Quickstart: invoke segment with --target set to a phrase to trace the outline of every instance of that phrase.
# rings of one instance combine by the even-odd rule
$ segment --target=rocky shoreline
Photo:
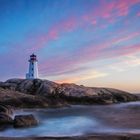
[[[128,102],[133,101],[138,101],[140,100],[140,96],[135,95],[127,92],[115,89],[108,88],[86,87],[82,85],[70,84],[59,84],[46,80],[36,79],[32,80],[20,79],[11,79],[4,82],[0,82],[0,125],[4,125],[3,124],[7,126],[12,125],[15,127],[29,127],[38,123],[35,117],[31,115],[26,116],[24,115],[20,116],[16,116],[13,120],[11,117],[12,112],[13,113],[14,109],[29,108],[40,108],[61,107],[73,105],[90,105],[99,104],[106,105],[116,103]],[[66,140],[77,140],[75,139],[84,140],[110,140],[108,139],[115,140],[138,140],[139,135],[121,134],[123,135],[106,135],[108,134],[102,135],[103,134],[99,135],[82,136],[76,137],[60,137],[56,138],[50,137],[25,138],[22,138],[0,137],[0,140],[16,140],[20,139],[29,140],[55,140],[59,139]],[[3,130],[2,126],[1,128],[0,126],[0,130]]]
[[[58,107],[65,106],[73,104],[110,104],[124,102],[135,101],[140,100],[140,97],[137,96],[124,91],[119,90],[110,88],[108,88],[86,87],[82,85],[70,84],[57,84],[57,83],[46,80],[36,79],[32,80],[20,79],[11,79],[4,82],[0,82],[0,104],[8,105],[12,106],[16,108],[39,108],[54,107]]]

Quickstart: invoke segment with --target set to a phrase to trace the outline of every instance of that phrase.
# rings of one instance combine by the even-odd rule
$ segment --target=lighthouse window
[[[33,77],[33,74],[32,75]]]
[[[33,61],[32,64],[33,66]]]
[[[33,72],[33,67],[32,70]]]

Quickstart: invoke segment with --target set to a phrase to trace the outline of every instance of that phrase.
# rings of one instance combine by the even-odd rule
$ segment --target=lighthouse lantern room
[[[31,54],[33,55],[30,55],[29,64],[29,71],[26,75],[26,79],[34,79],[38,78],[38,71],[37,60],[37,56],[35,54]]]

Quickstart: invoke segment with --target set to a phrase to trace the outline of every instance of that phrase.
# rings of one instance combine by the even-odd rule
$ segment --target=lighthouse
[[[29,64],[29,70],[27,74],[26,75],[26,79],[34,79],[38,78],[38,71],[37,60],[37,56],[35,54],[31,54],[33,55],[30,55]]]

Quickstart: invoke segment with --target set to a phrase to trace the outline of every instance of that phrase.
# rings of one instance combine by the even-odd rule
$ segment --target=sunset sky
[[[41,78],[63,83],[63,82],[74,83],[87,86],[110,87],[116,88],[132,92],[140,93],[140,0],[0,0],[0,81],[4,81],[10,78],[24,78],[27,72],[29,55],[34,52],[38,56],[39,76]]]

